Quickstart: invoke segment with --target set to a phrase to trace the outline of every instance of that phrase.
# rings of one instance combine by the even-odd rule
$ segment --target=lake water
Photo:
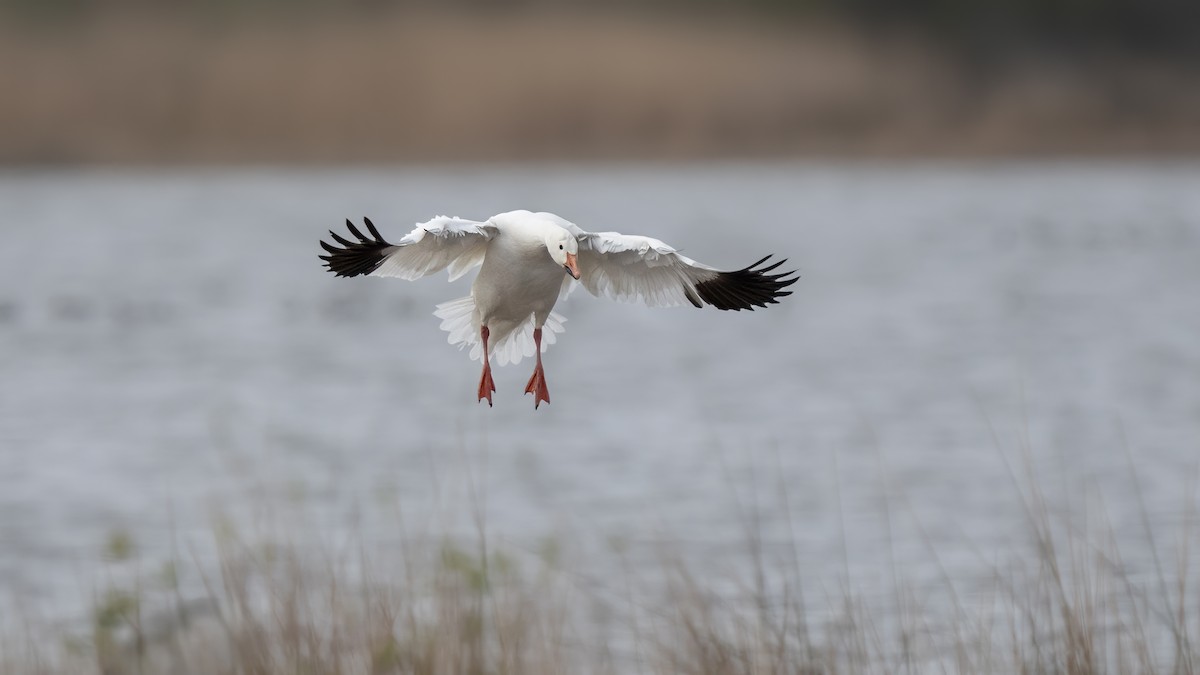
[[[0,183],[0,593],[53,614],[85,607],[105,567],[99,557],[109,532],[127,530],[147,563],[168,557],[172,535],[205,558],[215,518],[259,524],[277,507],[296,530],[338,546],[354,534],[382,549],[417,529],[436,535],[473,532],[472,499],[482,504],[488,534],[523,551],[549,535],[567,540],[581,565],[614,541],[646,557],[662,542],[703,566],[736,571],[744,561],[748,530],[758,532],[768,555],[795,550],[803,574],[817,588],[846,581],[870,595],[893,566],[918,587],[941,578],[931,550],[950,576],[968,587],[994,564],[1027,549],[1029,530],[1010,471],[1035,474],[1054,510],[1081,501],[1099,505],[1135,574],[1150,573],[1132,463],[1150,522],[1168,544],[1178,534],[1200,461],[1200,165],[1183,163],[1094,164],[1050,163],[479,167],[337,170],[3,172]],[[338,279],[321,269],[316,241],[348,218],[368,216],[392,239],[437,213],[480,219],[514,207],[554,211],[585,228],[651,234],[714,266],[737,269],[770,252],[787,257],[802,277],[784,303],[752,314],[621,305],[578,291],[556,309],[570,320],[545,359],[552,404],[537,411],[523,391],[532,363],[498,369],[495,408],[475,403],[479,365],[449,345],[431,312],[436,303],[466,294],[470,281]]]

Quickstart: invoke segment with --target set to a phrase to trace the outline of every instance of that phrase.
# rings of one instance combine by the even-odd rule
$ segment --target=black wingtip
[[[728,272],[721,272],[712,278],[697,284],[696,290],[705,303],[722,310],[740,311],[744,309],[751,311],[756,307],[765,307],[770,304],[777,304],[779,298],[786,297],[793,292],[782,290],[798,281],[795,270],[775,274],[768,274],[786,262],[786,258],[765,267],[759,267],[773,256],[769,255],[740,270]]]
[[[364,222],[368,229],[370,233],[376,241],[382,241],[383,239],[371,220],[364,216]]]
[[[330,236],[341,248],[320,240],[320,246],[330,255],[319,255],[325,267],[339,277],[349,277],[369,274],[379,267],[387,256],[387,251],[392,245],[383,238],[370,220],[363,218],[372,238],[365,237],[348,218],[345,225],[351,234],[360,241],[354,242],[330,230]]]

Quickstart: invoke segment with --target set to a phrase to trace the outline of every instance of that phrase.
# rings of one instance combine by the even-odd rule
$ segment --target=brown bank
[[[61,25],[4,20],[0,35],[0,164],[297,162],[314,163],[515,159],[680,159],[704,157],[835,155],[891,156],[934,155],[1191,154],[1200,151],[1200,68],[1127,56],[1010,59],[1003,67],[979,67],[927,41],[893,31],[874,34],[827,22],[767,22],[742,18],[681,20],[677,17],[537,11],[497,14],[408,11],[328,16],[223,18],[218,20],[128,12],[100,14]]]

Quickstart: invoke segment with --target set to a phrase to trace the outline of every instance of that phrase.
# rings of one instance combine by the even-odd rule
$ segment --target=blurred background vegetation
[[[523,159],[681,159],[728,156],[1193,154],[1200,149],[1200,3],[1178,0],[795,0],[720,0],[590,3],[579,0],[412,0],[179,0],[167,6],[147,0],[8,0],[0,9],[0,164],[297,162],[316,163]]]

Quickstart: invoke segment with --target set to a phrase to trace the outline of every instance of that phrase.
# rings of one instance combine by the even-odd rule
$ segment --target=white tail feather
[[[476,310],[473,297],[467,296],[437,305],[434,315],[442,320],[440,328],[448,332],[447,342],[460,348],[471,347],[470,359],[482,361],[482,344],[480,338],[480,318]],[[523,358],[535,356],[535,344],[533,338],[534,318],[532,314],[522,323],[493,326],[489,338],[490,356],[500,366],[519,363]],[[556,342],[556,334],[564,332],[565,317],[551,311],[543,327],[542,352],[546,351],[548,347]]]

